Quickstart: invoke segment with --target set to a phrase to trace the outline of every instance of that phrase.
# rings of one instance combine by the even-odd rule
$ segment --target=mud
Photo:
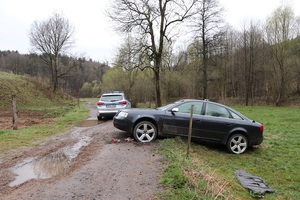
[[[50,123],[53,119],[53,118],[46,114],[50,111],[39,111],[23,110],[19,110],[18,113],[18,128],[22,128],[33,125],[43,123]],[[0,112],[0,129],[3,130],[8,130],[13,128],[12,117],[12,111],[10,110],[5,110],[1,109]],[[45,116],[49,116],[50,117],[45,117]]]
[[[88,118],[83,122],[78,123],[76,127],[64,133],[59,134],[42,142],[34,148],[23,149],[16,154],[11,154],[0,162],[0,199],[74,199],[154,199],[156,194],[163,189],[159,184],[159,176],[162,171],[162,157],[154,152],[160,147],[158,141],[148,144],[143,144],[133,141],[127,133],[118,130],[113,127],[112,120],[100,121],[96,120],[96,111],[92,102],[86,105],[90,110]]]
[[[94,119],[87,119],[89,120],[85,120],[78,123],[77,124],[78,127],[88,127],[97,125],[102,123],[104,122],[96,119],[92,120]]]
[[[68,170],[70,163],[72,159],[76,158],[80,151],[81,147],[88,145],[91,140],[91,137],[82,137],[77,143],[72,146],[67,146],[62,148],[55,152],[49,154],[38,159],[36,158],[27,158],[19,164],[16,165],[13,169],[13,173],[17,175],[14,181],[9,184],[11,187],[19,185],[23,183],[32,179],[45,179],[53,177],[63,173]]]

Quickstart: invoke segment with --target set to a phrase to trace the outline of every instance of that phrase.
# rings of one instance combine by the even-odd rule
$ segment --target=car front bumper
[[[132,123],[128,120],[127,119],[127,118],[116,116],[113,119],[113,124],[115,128],[122,130],[128,133],[131,133],[132,131]]]

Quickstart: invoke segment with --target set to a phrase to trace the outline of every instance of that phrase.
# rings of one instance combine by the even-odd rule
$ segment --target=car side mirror
[[[174,112],[172,113],[177,112],[180,110],[178,108],[174,108],[170,110],[172,111],[170,112]]]

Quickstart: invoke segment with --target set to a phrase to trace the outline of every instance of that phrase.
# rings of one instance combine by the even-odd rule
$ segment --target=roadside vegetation
[[[10,117],[8,116],[2,116],[3,112],[11,111],[11,96],[16,94],[18,111],[23,112],[29,120],[33,116],[28,115],[34,113],[39,113],[39,117],[48,119],[41,123],[14,130],[5,130],[0,128],[0,159],[12,151],[17,151],[18,148],[32,146],[38,144],[38,141],[64,131],[74,125],[74,123],[86,118],[87,114],[87,110],[81,105],[83,103],[74,99],[63,93],[58,92],[52,93],[48,86],[37,80],[22,76],[0,72],[0,95],[1,99],[0,104],[1,117]],[[4,122],[0,122],[0,124]]]
[[[300,181],[299,172],[300,166],[299,162],[300,158],[299,150],[300,142],[300,135],[299,131],[300,123],[300,108],[269,107],[257,106],[253,107],[239,106],[235,108],[250,118],[264,123],[265,127],[263,145],[249,149],[246,153],[239,155],[228,154],[223,147],[209,144],[193,143],[189,159],[186,158],[187,140],[178,138],[161,140],[161,154],[165,155],[168,163],[165,168],[161,179],[161,183],[169,188],[161,194],[163,199],[251,199],[249,191],[241,186],[234,175],[234,171],[240,169],[244,170],[252,175],[261,177],[276,192],[274,193],[265,195],[265,199],[300,199]]]
[[[28,127],[16,130],[0,130],[0,151],[3,156],[7,155],[11,150],[16,150],[17,148],[37,145],[40,140],[47,138],[61,132],[65,131],[71,127],[77,122],[86,118],[87,114],[86,109],[82,106],[80,107],[68,105],[56,106],[54,105],[49,108],[38,107],[38,109],[51,109],[58,117],[54,117],[53,121],[49,123],[33,125]]]

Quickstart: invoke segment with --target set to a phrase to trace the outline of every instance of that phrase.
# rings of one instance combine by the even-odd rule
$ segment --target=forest
[[[279,7],[264,21],[248,20],[241,28],[237,29],[227,24],[222,17],[222,8],[216,0],[203,0],[183,1],[179,0],[165,1],[160,0],[157,4],[152,1],[136,0],[128,4],[129,1],[117,0],[112,5],[109,15],[112,21],[117,22],[116,28],[124,37],[123,43],[119,47],[117,55],[112,63],[94,61],[90,59],[72,57],[62,52],[40,52],[39,29],[44,23],[48,23],[52,20],[61,22],[62,27],[68,23],[62,19],[56,14],[47,21],[35,24],[35,28],[30,33],[31,44],[37,51],[30,54],[23,55],[14,50],[0,50],[0,70],[16,74],[30,76],[53,85],[52,90],[59,89],[75,97],[98,97],[104,92],[110,90],[122,90],[134,104],[139,103],[154,103],[158,106],[165,103],[183,98],[192,98],[207,99],[228,104],[233,102],[245,105],[274,105],[278,106],[299,104],[300,94],[300,17],[295,15],[291,6],[283,5]],[[185,37],[185,45],[180,46],[175,41],[180,41],[181,37]],[[72,33],[69,28],[66,33]],[[130,20],[125,17],[130,16]]]
[[[61,64],[61,68],[65,69],[71,66],[71,70],[69,70],[67,74],[63,73],[62,74],[59,80],[59,89],[68,94],[75,97],[96,97],[100,95],[101,91],[100,84],[102,80],[103,75],[106,71],[110,69],[107,63],[101,63],[91,60],[87,60],[84,58],[76,58],[67,56],[63,56],[60,58]],[[24,75],[29,76],[39,81],[49,83],[49,89],[52,90],[49,74],[51,71],[45,64],[40,62],[37,54],[21,54],[17,51],[5,50],[7,51],[0,51],[0,71],[8,72],[19,75]],[[90,85],[89,88],[85,90],[86,85]],[[93,88],[90,86],[93,85]]]

